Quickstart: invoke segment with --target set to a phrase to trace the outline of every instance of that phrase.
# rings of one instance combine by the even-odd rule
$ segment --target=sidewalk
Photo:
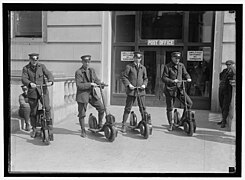
[[[234,133],[229,132],[226,128],[222,129],[216,124],[221,118],[221,114],[216,114],[201,110],[196,110],[195,114],[197,125],[197,130],[192,137],[187,136],[184,131],[180,129],[170,132],[167,129],[168,125],[167,121],[165,108],[153,107],[148,107],[147,111],[151,114],[153,126],[153,135],[146,140],[141,137],[137,132],[128,130],[126,135],[119,133],[115,141],[111,143],[106,140],[103,133],[97,134],[89,133],[86,139],[80,137],[80,127],[78,121],[77,114],[72,114],[65,120],[56,124],[54,128],[55,140],[48,146],[43,145],[40,139],[32,139],[27,132],[19,131],[11,135],[11,171],[16,172],[60,172],[79,173],[90,172],[129,173],[229,173],[229,167],[235,167],[235,138]],[[123,106],[110,106],[109,110],[116,118],[117,125],[120,126],[123,112]],[[87,120],[88,116],[92,111],[97,117],[97,112],[93,109],[89,109],[87,113],[86,124],[88,129]],[[132,107],[139,118],[139,112],[137,107]]]

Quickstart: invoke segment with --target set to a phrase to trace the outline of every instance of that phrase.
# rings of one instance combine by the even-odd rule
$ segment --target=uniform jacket
[[[225,88],[230,88],[231,86],[229,82],[229,80],[232,80],[234,75],[236,74],[236,71],[234,67],[230,68],[229,69],[227,68],[222,71],[219,75],[220,81],[220,87],[224,88],[227,89]]]
[[[102,83],[101,82],[97,77],[94,69],[92,68],[88,68],[89,75],[86,74],[86,70],[82,67],[76,71],[75,74],[75,80],[77,88],[76,99],[77,102],[83,103],[87,103],[89,102],[89,98],[90,96],[96,99],[99,99],[98,95],[97,95],[95,90],[94,87],[91,86],[91,82],[98,84]]]
[[[37,85],[41,85],[45,84],[45,77],[46,77],[48,82],[53,82],[54,80],[54,78],[52,74],[46,67],[44,64],[38,63],[36,66],[36,71],[33,67],[30,63],[23,67],[22,74],[22,83],[28,87],[28,91],[27,96],[29,98],[37,99],[41,95],[41,91],[40,87],[32,88],[31,88],[30,84],[31,82],[37,84]],[[43,87],[43,91],[44,95],[48,95],[48,91],[47,87]]]
[[[177,83],[177,84],[173,82],[175,79],[181,80],[180,81],[184,79],[182,78],[189,79],[190,79],[190,76],[187,71],[183,63],[179,63],[177,66],[177,70],[174,63],[172,62],[171,62],[164,66],[164,68],[162,76],[162,80],[165,84],[164,91],[165,93],[169,93],[172,96],[176,96],[177,91],[177,87],[180,90],[182,90],[182,83]]]
[[[133,61],[133,63],[127,65],[125,70],[122,74],[121,79],[123,83],[125,86],[126,90],[126,94],[132,96],[136,96],[135,90],[130,90],[129,88],[129,84],[131,84],[135,87],[140,87],[143,85],[147,86],[148,81],[146,69],[143,65],[140,64],[138,69],[136,65]],[[142,95],[146,94],[145,93],[145,89],[143,90],[139,90],[139,94]]]

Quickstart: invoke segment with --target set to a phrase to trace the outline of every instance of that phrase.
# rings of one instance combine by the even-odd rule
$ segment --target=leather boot
[[[31,137],[34,138],[36,137],[37,132],[36,127],[32,127],[32,132],[30,134]]]
[[[225,128],[226,126],[226,124],[222,122],[221,127],[221,128]]]
[[[50,134],[49,135],[50,141],[54,141],[53,129],[53,125],[48,125]]]
[[[222,124],[222,121],[221,121],[216,124],[220,125]]]
[[[86,136],[86,132],[85,127],[84,118],[79,118],[79,122],[81,127],[81,137],[85,138]]]
[[[25,131],[30,131],[30,127],[29,123],[26,123],[26,126]]]
[[[126,133],[126,125],[125,125],[129,115],[129,113],[124,112],[123,116],[122,127],[121,131],[124,133]]]
[[[172,117],[172,110],[171,112],[167,112],[167,117],[169,124],[168,130],[171,131],[173,130],[173,126]]]
[[[21,129],[24,130],[25,130],[24,125],[25,123],[23,119],[21,119]]]
[[[103,113],[99,113],[98,116],[98,123],[99,121],[98,127],[100,130],[103,126],[103,122],[104,112]]]
[[[221,128],[225,128],[226,126],[226,120],[223,119],[221,123]]]

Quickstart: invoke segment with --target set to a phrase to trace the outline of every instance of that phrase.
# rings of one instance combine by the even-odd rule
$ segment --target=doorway
[[[170,62],[171,60],[171,53],[175,51],[179,51],[182,52],[182,48],[180,47],[139,47],[139,50],[144,54],[142,62],[142,64],[146,67],[148,79],[148,84],[146,90],[146,105],[149,106],[165,106],[165,97],[163,93],[164,84],[161,79],[161,76],[163,71],[164,65]]]

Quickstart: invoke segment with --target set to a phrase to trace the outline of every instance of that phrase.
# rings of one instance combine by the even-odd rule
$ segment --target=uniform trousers
[[[29,98],[29,102],[28,100],[30,107],[31,110],[30,117],[31,126],[35,128],[37,125],[37,111],[39,107],[39,105],[38,100],[40,99],[41,104],[45,107],[46,111],[45,112],[47,113],[45,113],[47,120],[51,120],[50,124],[53,124],[51,116],[51,106],[49,104],[49,96],[47,95],[43,95],[44,99],[43,99],[40,97],[36,99],[32,98]]]
[[[175,98],[178,98],[180,102],[184,105],[185,105],[185,99],[186,97],[186,101],[187,109],[190,109],[193,103],[189,96],[188,97],[187,93],[182,91],[182,93],[178,88],[177,91],[177,95],[176,97],[172,96],[167,92],[169,91],[165,91],[166,101],[167,109],[167,113],[170,112],[172,112],[173,108],[174,108]]]
[[[229,114],[229,109],[232,97],[232,87],[222,86],[220,86],[219,89],[219,101],[222,113],[222,123],[225,124],[228,122],[226,120]]]

